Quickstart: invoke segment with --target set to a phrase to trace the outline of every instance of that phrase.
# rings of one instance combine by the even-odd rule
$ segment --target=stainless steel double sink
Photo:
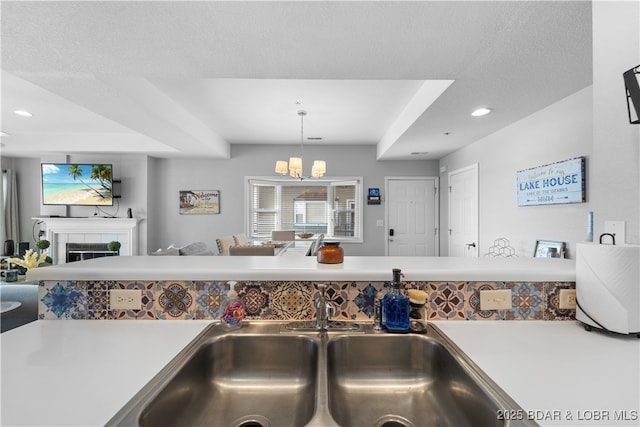
[[[524,419],[509,420],[503,414],[522,414],[526,413],[436,327],[429,323],[424,334],[391,334],[374,332],[370,325],[362,325],[357,331],[311,332],[287,329],[285,322],[252,322],[233,332],[225,332],[216,324],[206,329],[180,353],[109,421],[108,426],[136,426],[291,427],[296,426],[323,427],[494,426],[537,426],[535,422]]]

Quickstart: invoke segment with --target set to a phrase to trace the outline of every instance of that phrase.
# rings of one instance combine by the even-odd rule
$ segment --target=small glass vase
[[[324,242],[323,246],[319,248],[316,255],[318,263],[333,264],[338,264],[343,262],[344,258],[344,253],[343,249],[339,246],[339,242]]]

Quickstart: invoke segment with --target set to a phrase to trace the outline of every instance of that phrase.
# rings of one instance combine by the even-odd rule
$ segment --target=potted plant
[[[121,243],[118,241],[112,241],[107,244],[107,249],[110,251],[115,252],[119,254],[119,250],[121,247]]]
[[[40,239],[42,240],[37,241],[35,245],[38,250],[38,254],[41,255],[47,252],[44,251],[47,251],[50,246],[50,241],[49,241],[45,239]],[[53,262],[51,257],[47,254],[45,258],[44,259],[44,263],[46,263],[50,264]]]

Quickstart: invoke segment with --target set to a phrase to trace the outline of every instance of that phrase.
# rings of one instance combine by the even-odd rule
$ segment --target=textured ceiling
[[[376,144],[379,159],[438,158],[481,138],[591,84],[592,72],[591,3],[582,1],[411,1],[407,2],[315,1],[263,1],[33,2],[0,2],[2,58],[2,130],[11,136],[3,138],[3,154],[28,156],[51,152],[138,152],[161,156],[229,157],[230,144],[298,144],[301,136],[296,110],[307,109],[305,137],[322,137],[318,144]],[[482,118],[470,117],[470,111],[483,104],[494,109],[492,114]],[[29,109],[35,116],[27,119],[12,114],[15,109]],[[415,157],[410,152],[429,152]]]

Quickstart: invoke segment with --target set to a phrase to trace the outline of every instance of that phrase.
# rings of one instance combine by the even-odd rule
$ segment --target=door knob
[[[470,248],[472,247],[474,248],[476,247],[476,243],[474,242],[472,243],[467,243],[466,246]]]

